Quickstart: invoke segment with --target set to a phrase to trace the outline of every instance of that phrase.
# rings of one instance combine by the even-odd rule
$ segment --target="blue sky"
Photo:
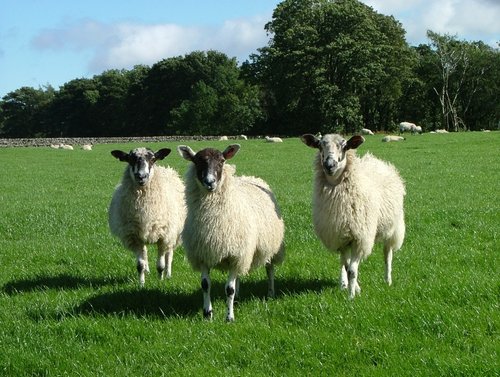
[[[129,69],[138,64],[151,65],[162,59],[185,54],[195,50],[215,49],[244,62],[258,48],[266,45],[268,41],[264,28],[265,23],[271,20],[272,11],[280,1],[273,0],[44,0],[0,0],[0,97],[23,86],[39,87],[49,84],[56,88],[74,78],[91,77],[108,69]],[[493,46],[500,40],[500,0],[362,0],[382,14],[392,15],[402,23],[407,33],[407,41],[413,45],[427,42],[425,34],[428,29],[441,33],[456,35],[463,40],[481,40]]]

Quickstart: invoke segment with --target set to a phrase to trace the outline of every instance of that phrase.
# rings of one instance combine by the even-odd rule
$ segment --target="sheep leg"
[[[392,264],[393,250],[391,246],[385,243],[384,247],[384,251],[385,271],[385,280],[389,286],[392,284]]]
[[[137,249],[136,254],[137,265],[137,269],[139,276],[139,283],[141,287],[143,287],[145,283],[145,273],[150,271],[149,270],[148,259],[147,253],[147,249],[145,245],[143,245],[143,246]]]
[[[158,244],[158,250],[157,269],[160,280],[163,280],[164,277],[171,278],[171,268],[173,256],[173,248],[168,246],[165,242],[160,241]]]
[[[344,251],[341,252],[340,261],[341,266],[340,271],[340,289],[343,290],[348,288],[348,276],[347,272],[349,265],[350,261],[348,260],[350,259],[348,254]]]
[[[266,267],[266,271],[268,280],[268,297],[270,298],[274,298],[275,296],[274,274],[274,265],[271,263],[267,263],[265,267]]]
[[[203,308],[203,312],[204,318],[208,319],[212,319],[213,313],[210,295],[211,282],[209,274],[209,268],[203,268],[201,274],[201,285],[203,293],[203,301],[204,299]]]
[[[227,310],[226,321],[230,322],[234,321],[234,299],[236,290],[236,286],[237,274],[233,271],[231,271],[228,276],[228,279],[226,283],[225,287],[227,302]]]
[[[361,289],[358,283],[358,269],[360,261],[360,259],[357,255],[356,257],[352,257],[347,271],[348,278],[348,282],[349,298],[352,299],[354,298],[356,294],[360,294]]]

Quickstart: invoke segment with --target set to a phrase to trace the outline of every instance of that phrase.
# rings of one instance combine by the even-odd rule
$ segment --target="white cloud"
[[[481,40],[493,46],[500,38],[500,1],[496,0],[372,0],[361,0],[366,4],[371,6],[380,13],[392,15],[401,22],[407,33],[407,39],[410,44],[427,43],[426,31],[431,30],[443,34],[457,35],[458,39],[473,40]]]
[[[103,70],[114,68],[130,68],[137,64],[145,64],[150,65],[162,59],[186,54],[196,50],[216,50],[224,53],[231,57],[235,56],[240,60],[245,59],[258,48],[266,45],[268,39],[264,30],[264,25],[268,18],[255,17],[250,19],[228,20],[218,27],[209,27],[205,26],[197,27],[181,26],[174,24],[150,24],[126,23],[106,24],[91,20],[86,20],[57,29],[43,30],[32,40],[32,44],[36,49],[62,51],[69,50],[90,52],[91,56],[88,67],[91,72],[99,72]]]

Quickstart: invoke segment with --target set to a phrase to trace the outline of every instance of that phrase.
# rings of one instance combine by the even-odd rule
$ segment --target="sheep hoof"
[[[213,316],[213,311],[211,310],[204,310],[203,313],[204,318],[208,320],[212,320]]]

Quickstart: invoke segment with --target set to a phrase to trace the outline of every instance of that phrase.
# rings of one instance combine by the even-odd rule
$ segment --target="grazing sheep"
[[[271,137],[267,136],[265,137],[266,141],[266,142],[275,143],[280,143],[284,141],[281,138],[277,137]]]
[[[382,138],[382,142],[391,142],[407,140],[404,137],[400,136],[391,135],[387,135]]]
[[[422,134],[423,130],[421,126],[415,126],[414,130],[413,131],[414,135],[415,133]]]
[[[90,144],[85,144],[81,146],[81,149],[87,151],[91,151],[92,149],[92,145]]]
[[[448,131],[444,129],[436,129],[435,133],[441,134],[448,133]]]
[[[316,233],[326,248],[341,255],[341,288],[348,287],[350,299],[361,292],[358,282],[358,269],[360,262],[370,254],[376,241],[383,241],[385,258],[385,280],[391,285],[392,254],[401,247],[404,238],[405,228],[403,204],[405,189],[403,181],[394,166],[367,154],[359,159],[354,150],[365,141],[362,136],[353,136],[347,141],[339,135],[329,134],[320,139],[310,134],[305,134],[300,138],[307,146],[319,149],[314,164],[315,173],[313,197],[313,222]]]
[[[59,147],[59,149],[69,150],[73,150],[74,149],[73,146],[65,144],[60,144]]]
[[[228,139],[228,137],[226,136],[220,136],[219,141],[227,141]]]
[[[115,158],[128,163],[123,175],[121,182],[115,189],[109,209],[109,226],[112,233],[120,239],[125,247],[135,253],[140,285],[144,287],[145,279],[145,272],[149,272],[149,268],[146,244],[156,244],[158,248],[157,269],[160,279],[171,276],[171,267],[174,248],[180,244],[180,236],[186,214],[183,183],[176,171],[168,167],[157,166],[155,162],[163,159],[172,151],[167,148],[155,152],[146,148],[137,148],[127,153],[115,149],[111,153]]]
[[[399,126],[399,129],[400,133],[409,132],[414,133],[415,131],[416,126],[414,123],[406,122],[401,122]]]
[[[239,135],[239,138],[243,140],[247,140],[248,138],[246,135],[242,134],[243,135]]]
[[[227,302],[226,321],[234,321],[233,305],[236,292],[238,276],[246,274],[254,268],[265,265],[268,279],[268,295],[274,297],[274,265],[281,263],[284,257],[284,223],[274,196],[266,182],[259,178],[246,176],[235,176],[235,166],[223,164],[227,160],[233,158],[240,148],[239,143],[228,146],[223,152],[208,147],[196,153],[189,146],[179,146],[178,150],[182,157],[192,162],[186,174],[186,187],[187,217],[182,235],[187,258],[194,270],[201,272],[201,285],[204,299],[203,310],[204,317],[211,319],[212,315],[210,270],[216,268],[228,272],[228,278],[225,287]]]
[[[366,128],[362,128],[361,130],[361,134],[366,135],[374,135],[374,134],[371,130]]]

